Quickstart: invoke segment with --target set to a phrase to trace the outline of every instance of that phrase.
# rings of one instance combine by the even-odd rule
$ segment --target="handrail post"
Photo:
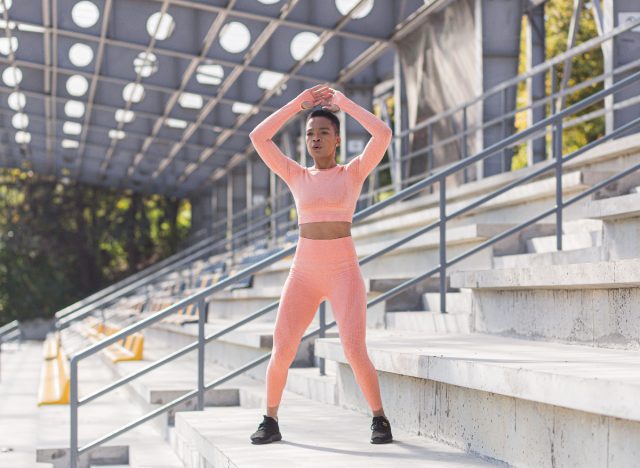
[[[466,159],[468,156],[468,138],[467,134],[468,124],[467,107],[466,104],[463,108],[463,123],[462,146],[462,160]],[[468,171],[466,165],[463,171],[463,179],[465,184],[468,183]]]
[[[204,376],[205,361],[205,304],[204,299],[200,299],[197,306],[198,310],[198,383],[197,406],[198,411],[204,411],[205,374]]]
[[[562,181],[562,173],[563,169],[562,162],[563,157],[562,153],[563,139],[562,133],[563,129],[562,122],[560,121],[556,123],[554,130],[554,155],[556,159],[555,164],[556,190],[556,247],[558,251],[562,251],[563,217]]]
[[[439,246],[440,268],[439,276],[440,304],[441,313],[446,313],[446,177],[442,176],[439,179],[439,190],[440,194],[439,201],[439,214],[440,218],[439,231]]]
[[[324,338],[325,336],[326,323],[325,310],[325,301],[322,301],[319,307],[319,338]],[[325,375],[325,358],[319,357],[319,374],[323,376]]]
[[[427,156],[427,174],[429,174],[432,169],[434,165],[433,157],[433,142],[432,127],[430,123],[427,127],[427,149],[428,147]],[[429,185],[429,192],[433,194],[433,185]]]
[[[77,468],[78,446],[78,362],[73,356],[70,360],[70,437],[69,464],[70,468]]]
[[[562,130],[563,132],[562,120],[559,120],[552,128],[552,155],[555,159],[556,196],[556,247],[557,251],[562,251],[562,245],[563,223],[562,216],[563,212],[562,203],[562,161],[563,157],[562,152],[563,141]],[[552,114],[555,115],[559,108],[560,101],[555,99],[556,85],[556,70],[553,65],[551,68],[551,90],[552,94],[551,107]]]

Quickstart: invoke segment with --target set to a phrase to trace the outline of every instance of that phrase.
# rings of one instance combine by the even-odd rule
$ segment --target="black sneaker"
[[[371,440],[370,442],[374,444],[390,443],[392,440],[392,434],[390,424],[388,420],[385,416],[374,416],[371,427],[372,433]]]
[[[253,444],[264,444],[273,442],[283,439],[279,431],[279,426],[277,421],[273,418],[266,415],[262,415],[264,416],[263,422],[259,423],[258,430],[251,435],[251,440]]]

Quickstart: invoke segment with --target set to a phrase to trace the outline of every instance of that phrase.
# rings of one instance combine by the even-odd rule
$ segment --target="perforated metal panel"
[[[1,166],[31,168],[34,172],[122,189],[187,196],[214,182],[235,155],[235,162],[252,152],[248,133],[270,113],[315,83],[369,83],[392,70],[392,38],[416,25],[434,1],[359,0],[355,1],[313,0],[272,1],[246,0],[231,1],[135,0],[0,0],[0,74],[0,116],[2,123],[0,161]],[[300,56],[292,54],[292,42],[302,41]],[[139,102],[131,102],[140,89],[144,93]],[[93,22],[90,13],[94,9],[100,16]],[[128,85],[133,92],[123,93]]]

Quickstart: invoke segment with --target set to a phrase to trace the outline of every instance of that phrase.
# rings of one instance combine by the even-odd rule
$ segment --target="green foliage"
[[[545,6],[546,52],[546,58],[549,59],[566,51],[569,27],[573,9],[573,2],[565,0],[549,0]],[[604,117],[596,117],[582,124],[569,128],[565,128],[563,132],[563,154],[567,154],[604,135],[605,130]],[[604,70],[602,53],[600,48],[596,48],[574,57],[572,63],[571,74],[566,87],[571,87],[602,74]],[[580,13],[575,45],[579,45],[597,36],[597,31],[591,9],[583,8]],[[569,95],[565,102],[565,108],[603,89],[603,82],[586,87]],[[523,144],[517,148],[512,165],[514,170],[527,165],[526,150]],[[525,18],[521,43],[520,62],[519,73],[524,73],[526,69],[526,46],[524,32]],[[518,90],[518,107],[523,108],[527,102],[526,89],[523,84]],[[516,129],[521,130],[526,128],[526,112],[520,112],[516,118]],[[564,71],[564,64],[560,64],[557,68],[556,81],[556,89],[559,88]],[[603,103],[599,102],[581,112],[577,115],[583,115],[603,107]],[[551,85],[550,74],[546,75],[546,90],[548,96],[551,92]],[[547,157],[550,157],[550,147],[551,139],[547,138]]]
[[[59,181],[17,169],[3,169],[1,173],[0,190],[0,324],[16,319],[22,320],[40,317],[50,317],[58,310],[175,252],[180,241],[187,237],[190,227],[190,203],[186,200],[169,199],[158,195],[147,196],[75,184],[63,184]]]

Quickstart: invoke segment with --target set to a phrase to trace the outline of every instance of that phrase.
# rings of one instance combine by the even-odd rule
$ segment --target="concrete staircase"
[[[367,315],[367,345],[372,362],[378,371],[385,411],[393,426],[395,444],[377,447],[369,444],[370,412],[344,356],[334,327],[325,338],[304,340],[290,370],[279,416],[284,441],[266,446],[251,446],[248,439],[263,415],[266,362],[207,394],[205,412],[193,411],[193,401],[153,421],[153,426],[184,467],[253,466],[282,466],[284,460],[295,466],[545,466],[616,467],[634,466],[640,458],[640,406],[636,403],[640,388],[640,204],[640,180],[636,175],[612,185],[564,210],[563,251],[555,251],[555,222],[553,215],[447,269],[447,313],[441,312],[438,276],[424,280],[399,295],[369,308]],[[447,256],[448,260],[554,205],[555,180],[540,178],[495,198],[467,215],[451,220],[447,226]],[[428,194],[387,208],[351,229],[360,259],[439,218],[437,194]],[[254,275],[252,288],[221,291],[208,298],[207,333],[212,333],[278,299],[292,261],[289,256]],[[395,251],[362,266],[369,300],[438,264],[438,239],[436,230],[418,238]],[[207,382],[271,350],[275,311],[206,346]],[[562,182],[565,200],[640,159],[640,146],[632,137],[609,142],[568,163]],[[195,387],[195,357],[195,352],[125,387],[130,403],[147,412]],[[109,364],[110,379],[119,378],[159,357],[195,341],[198,326],[158,323],[145,330],[146,362]],[[536,166],[448,190],[448,214],[538,167]],[[318,359],[325,358],[326,375],[318,374]],[[331,305],[327,303],[327,321],[333,321]],[[309,330],[319,324],[317,315]]]
[[[427,280],[400,296],[369,309],[367,340],[369,354],[379,375],[385,409],[400,444],[415,440],[434,442],[474,457],[462,464],[489,463],[517,466],[579,466],[584,467],[633,466],[640,457],[640,407],[635,397],[640,389],[640,313],[637,308],[640,280],[638,240],[640,202],[636,179],[622,182],[564,211],[563,251],[555,251],[555,228],[552,216],[509,240],[470,258],[448,271],[447,314],[440,313],[437,280]],[[399,458],[386,459],[366,445],[366,433],[352,441],[341,430],[347,426],[352,434],[361,425],[353,415],[371,415],[344,354],[338,337],[317,338],[313,346],[314,359],[325,358],[328,372],[321,377],[315,368],[291,368],[280,415],[284,441],[261,450],[259,464],[246,442],[264,409],[262,405],[207,409],[206,413],[177,413],[174,446],[183,462],[218,466],[264,466],[288,456],[307,463],[300,466],[320,466],[322,457],[325,466],[352,466],[350,457],[342,464],[332,458],[338,451],[344,458],[356,453],[369,464],[397,465]],[[472,215],[451,222],[447,235],[447,257],[452,257],[552,205],[553,181],[542,179],[518,188],[520,195],[497,199]],[[386,210],[352,229],[360,257],[435,219],[437,202],[428,195]],[[429,234],[396,251],[389,259],[362,266],[370,300],[400,282],[435,266],[437,241]],[[590,154],[590,165],[578,166],[564,178],[565,199],[611,174],[620,162],[608,154],[600,160]],[[275,287],[286,279],[290,259],[286,259],[254,278],[254,289]],[[332,428],[321,433],[322,440],[310,440],[304,423],[326,421]],[[484,193],[465,186],[451,196],[462,206]],[[616,144],[610,150],[624,161],[631,157]],[[430,457],[421,455],[421,466],[429,466]],[[262,401],[264,389],[259,387],[255,399]],[[513,175],[501,175],[503,184]],[[485,191],[492,183],[481,181]],[[240,297],[234,307],[243,308]],[[349,439],[349,450],[341,449]],[[223,428],[234,426],[231,434]]]

